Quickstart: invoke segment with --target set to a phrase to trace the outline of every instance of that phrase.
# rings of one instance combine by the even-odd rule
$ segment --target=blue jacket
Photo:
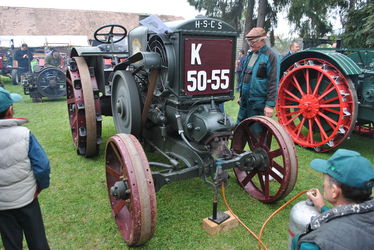
[[[243,66],[243,70],[240,77],[239,81],[241,90],[242,84],[250,83],[249,99],[256,101],[257,100],[266,101],[265,105],[270,107],[274,107],[276,102],[277,94],[277,90],[279,83],[280,65],[280,61],[279,56],[271,49],[266,45],[258,51],[259,54],[257,59],[252,68],[248,66],[250,59],[254,52],[250,52],[246,57]]]
[[[29,147],[28,157],[30,158],[31,167],[33,171],[36,181],[38,185],[41,190],[49,187],[50,183],[50,166],[48,158],[42,147],[37,140],[34,135],[30,132],[30,136]]]

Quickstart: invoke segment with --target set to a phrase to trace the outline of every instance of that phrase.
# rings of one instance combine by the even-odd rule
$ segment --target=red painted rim
[[[342,74],[339,69],[330,63],[324,60],[315,58],[307,58],[297,62],[287,70],[281,80],[279,90],[277,104],[277,109],[278,121],[287,131],[291,136],[294,142],[304,147],[313,148],[315,151],[322,152],[328,151],[336,147],[340,144],[349,136],[353,129],[357,119],[358,109],[357,94],[353,84],[350,79]]]
[[[259,149],[265,151],[269,157],[270,167],[264,171],[242,171],[238,169],[234,169],[238,181],[245,191],[257,199],[262,202],[269,203],[282,199],[291,192],[296,182],[297,176],[298,163],[296,151],[293,142],[284,129],[275,121],[270,118],[262,116],[255,116],[242,121],[234,131],[232,143],[232,149],[237,153],[242,153],[249,150],[254,151]],[[262,125],[263,130],[259,136],[253,133],[252,126],[255,122]],[[270,177],[274,179],[272,181]]]
[[[108,140],[106,148],[106,175],[108,194],[114,218],[125,242],[130,246],[143,244],[147,241],[152,238],[156,228],[157,208],[155,190],[151,172],[147,158],[142,147],[136,138],[130,134],[116,134]],[[110,194],[110,190],[116,181],[123,181],[127,182],[129,189],[129,198],[126,200],[118,200]]]
[[[88,72],[88,67],[83,58],[73,58],[72,60],[76,61],[77,65],[77,69],[72,70],[70,66],[68,69],[66,79],[67,105],[68,109],[69,121],[73,142],[78,154],[83,155],[86,157],[91,157],[97,155],[99,150],[99,145],[101,138],[101,112],[99,95],[93,95],[93,89],[97,89],[97,84],[95,76],[91,77]]]

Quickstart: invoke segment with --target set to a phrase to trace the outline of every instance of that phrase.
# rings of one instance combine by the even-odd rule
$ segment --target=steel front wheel
[[[109,198],[114,218],[125,242],[129,245],[140,245],[151,239],[155,231],[156,226],[157,208],[155,190],[151,172],[147,158],[139,142],[133,135],[127,134],[117,134],[108,140],[106,148],[106,176]]]
[[[358,113],[358,107],[357,94],[354,86],[350,79],[342,74],[338,68],[325,60],[313,58],[308,58],[297,62],[287,70],[281,80],[279,90],[277,104],[277,110],[278,120],[285,128],[296,143],[304,147],[313,148],[315,151],[322,152],[330,150],[336,147],[344,141],[350,134],[354,128]]]
[[[97,90],[97,85],[95,77],[90,75],[87,64],[84,58],[80,57],[74,57],[72,63],[71,63],[67,72],[66,82],[67,100],[68,113],[72,136],[74,145],[79,155],[83,155],[86,157],[91,157],[97,155],[99,151],[99,145],[101,142],[101,115],[100,100],[98,94],[94,94],[94,90]]]
[[[291,192],[296,182],[297,177],[298,163],[295,147],[291,139],[284,129],[275,121],[270,118],[263,116],[255,116],[244,120],[238,125],[234,131],[232,142],[232,148],[235,153],[242,153],[249,150],[255,153],[259,153],[267,155],[268,163],[262,163],[267,166],[249,171],[242,171],[236,168],[234,170],[236,176],[239,183],[246,192],[260,201],[266,203],[274,202],[283,198]]]

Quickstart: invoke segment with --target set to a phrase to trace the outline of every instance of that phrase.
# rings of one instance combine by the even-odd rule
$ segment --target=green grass
[[[47,100],[42,103],[32,103],[29,96],[24,96],[23,101],[14,105],[16,117],[27,117],[31,121],[26,125],[32,131],[43,146],[49,157],[52,169],[51,180],[51,186],[40,194],[39,199],[41,204],[47,236],[52,249],[127,249],[126,245],[122,239],[111,214],[108,199],[104,168],[104,144],[101,145],[100,155],[92,159],[87,159],[77,155],[73,146],[64,98],[55,101]],[[257,249],[257,243],[245,229],[240,226],[230,231],[213,236],[208,235],[201,227],[202,219],[211,215],[211,204],[213,196],[211,188],[199,178],[170,184],[163,187],[157,194],[158,218],[156,234],[149,242],[138,249]],[[327,159],[332,153],[318,154],[308,150],[297,147],[299,163],[299,171],[298,180],[294,189],[286,199],[270,205],[259,202],[244,192],[238,185],[232,171],[226,191],[228,202],[234,211],[254,232],[259,233],[262,224],[273,211],[300,191],[314,187],[320,187],[322,183],[321,175],[311,170],[308,163],[316,157]],[[277,215],[267,226],[263,239],[269,249],[286,249],[288,242],[287,230],[290,206]],[[356,135],[352,135],[351,140],[345,141],[341,147],[359,151],[374,163],[374,151],[372,146],[373,140]],[[103,142],[116,133],[111,117],[105,117],[103,124]],[[226,111],[235,118],[239,106],[233,101],[225,104]],[[23,90],[20,86],[14,86],[5,78],[7,90],[22,94]],[[223,211],[227,210],[220,197],[219,209]]]

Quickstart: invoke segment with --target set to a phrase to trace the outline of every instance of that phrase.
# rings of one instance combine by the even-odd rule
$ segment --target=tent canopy
[[[24,35],[26,36],[0,36],[0,47],[11,47],[11,41],[13,38],[14,46],[17,47],[21,47],[22,43],[26,43],[30,47],[46,47],[44,46],[53,47],[60,47],[83,46],[89,46],[88,40],[87,36],[70,35],[52,36],[45,35],[45,36],[41,35],[37,36],[30,36]]]

